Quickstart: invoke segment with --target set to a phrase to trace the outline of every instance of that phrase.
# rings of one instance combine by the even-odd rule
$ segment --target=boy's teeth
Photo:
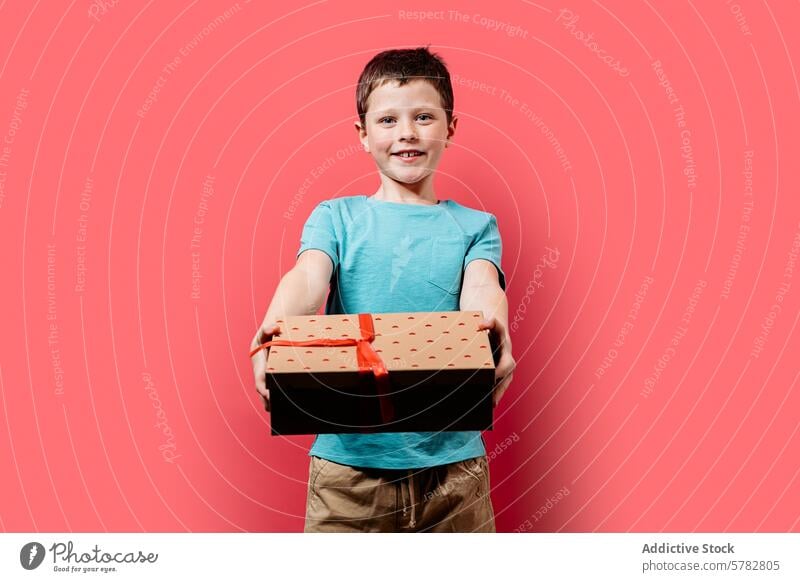
[[[399,154],[402,157],[409,157],[421,155],[421,153],[415,152],[414,153],[410,152],[403,152]]]

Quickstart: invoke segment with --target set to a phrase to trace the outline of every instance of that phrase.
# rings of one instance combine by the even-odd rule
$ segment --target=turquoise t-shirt
[[[382,201],[362,195],[336,198],[319,203],[305,223],[297,256],[307,249],[318,249],[329,255],[334,266],[325,314],[335,314],[458,311],[463,271],[469,262],[476,259],[489,259],[497,268],[501,286],[505,290],[505,277],[501,267],[501,241],[495,215],[465,207],[451,200],[442,200],[432,205],[410,204]],[[464,460],[486,454],[480,431],[444,431],[364,434],[318,434],[308,454],[352,466],[401,469],[428,467]]]

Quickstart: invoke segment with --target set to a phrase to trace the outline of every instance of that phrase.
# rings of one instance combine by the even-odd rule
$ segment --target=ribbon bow
[[[390,390],[390,385],[387,368],[378,353],[374,350],[372,343],[375,338],[374,326],[371,314],[367,313],[358,313],[361,338],[322,338],[310,340],[273,340],[263,343],[249,353],[251,357],[260,351],[271,346],[322,347],[356,346],[356,350],[359,374],[373,374],[375,378],[379,400],[382,422],[387,423],[394,419],[394,409],[389,398]]]

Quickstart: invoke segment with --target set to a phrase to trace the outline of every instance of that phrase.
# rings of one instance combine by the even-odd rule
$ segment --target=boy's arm
[[[511,339],[508,330],[508,305],[506,295],[500,284],[496,267],[492,262],[484,259],[475,259],[468,263],[464,274],[460,299],[460,311],[482,311],[485,319],[478,329],[489,329],[499,350],[500,355],[495,372],[495,386],[493,396],[493,406],[497,404],[510,384],[516,363],[512,355]]]
[[[315,249],[308,249],[299,255],[296,265],[283,276],[277,287],[262,323],[251,343],[251,351],[266,342],[270,341],[279,328],[275,320],[292,315],[312,315],[317,313],[325,300],[333,271],[332,259],[325,252]],[[269,391],[266,387],[267,348],[258,352],[251,358],[254,372],[256,388],[263,398],[266,410],[270,411]]]

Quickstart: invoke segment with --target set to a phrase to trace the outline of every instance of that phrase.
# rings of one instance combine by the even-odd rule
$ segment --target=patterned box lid
[[[477,330],[483,316],[480,311],[452,311],[446,312],[384,313],[371,314],[375,335],[372,346],[390,373],[395,370],[437,371],[435,370],[495,368],[487,330]],[[358,366],[355,346],[272,346],[269,351],[267,373],[325,372],[353,372]],[[358,314],[290,316],[275,321],[282,331],[272,340],[305,341],[323,339],[357,339],[362,337]]]

